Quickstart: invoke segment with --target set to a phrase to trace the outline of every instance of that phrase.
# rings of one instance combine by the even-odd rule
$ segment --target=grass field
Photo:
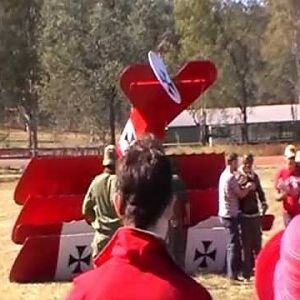
[[[1,209],[0,214],[0,299],[17,300],[48,300],[63,299],[70,287],[70,284],[33,284],[23,285],[10,283],[8,279],[10,268],[19,250],[19,246],[14,245],[11,241],[10,236],[12,227],[20,209],[13,201],[13,192],[16,182],[10,183],[0,183],[0,205]],[[244,284],[231,286],[224,277],[213,275],[205,275],[197,278],[202,284],[208,288],[216,300],[224,300],[228,299],[239,300],[246,300],[255,299],[254,289],[252,284]],[[272,231],[264,234],[264,240],[266,240],[275,232],[282,228],[282,221],[280,215],[280,205],[272,200],[272,180],[275,170],[275,165],[270,165],[269,159],[267,166],[257,168],[258,172],[261,176],[263,183],[270,205],[270,212],[277,215]],[[261,165],[264,160],[260,160]]]

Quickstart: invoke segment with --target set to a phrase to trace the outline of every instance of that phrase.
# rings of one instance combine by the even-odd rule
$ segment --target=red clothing
[[[95,262],[97,266],[95,269],[77,277],[74,281],[74,287],[66,299],[71,300],[142,300],[187,300],[191,299],[196,300],[211,300],[212,298],[206,289],[189,277],[179,269],[169,256],[161,240],[149,233],[131,228],[124,227],[118,230],[102,253],[97,257]]]
[[[289,191],[289,189],[293,190],[297,189],[295,187],[291,188],[291,184],[296,180],[300,180],[300,171],[298,167],[294,172],[292,172],[285,167],[282,167],[277,173],[275,179],[275,189],[279,192],[284,189],[286,193],[287,191],[288,196],[283,200],[283,206],[284,210],[292,216],[294,216],[300,214],[299,192],[295,192]],[[285,186],[285,188],[281,188],[281,186]],[[300,189],[300,184],[299,187]]]

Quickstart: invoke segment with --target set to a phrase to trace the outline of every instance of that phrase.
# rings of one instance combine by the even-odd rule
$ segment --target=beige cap
[[[284,156],[288,159],[295,157],[296,157],[296,147],[293,145],[291,144],[287,146],[286,147],[284,151]]]
[[[103,162],[103,166],[115,165],[116,159],[116,150],[114,145],[109,145],[105,147],[104,151]]]

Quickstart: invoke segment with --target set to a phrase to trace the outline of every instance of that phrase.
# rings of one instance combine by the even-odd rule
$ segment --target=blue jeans
[[[261,249],[262,240],[261,227],[261,221],[260,216],[255,217],[251,218],[242,216],[241,221],[241,234],[242,238],[243,258],[243,276],[248,279],[252,276],[255,263],[255,259]]]
[[[227,276],[231,279],[237,279],[239,273],[241,269],[241,252],[240,237],[239,222],[239,218],[237,217],[233,217],[231,218],[221,218],[221,222],[228,231],[229,233],[229,238],[227,243],[226,256],[226,262]]]

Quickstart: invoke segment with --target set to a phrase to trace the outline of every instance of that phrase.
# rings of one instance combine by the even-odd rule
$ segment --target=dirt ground
[[[0,274],[0,299],[19,300],[19,299],[34,300],[48,300],[63,299],[70,287],[70,284],[31,284],[23,285],[10,283],[8,279],[10,269],[19,250],[19,246],[12,244],[10,237],[14,222],[19,212],[20,208],[13,201],[13,193],[16,182],[10,183],[0,183]],[[228,299],[239,300],[246,300],[255,299],[254,289],[252,284],[243,284],[234,286],[230,286],[226,279],[221,276],[212,275],[201,276],[197,279],[208,288],[216,300],[224,300]],[[271,232],[264,233],[264,240],[267,240],[275,232],[282,228],[282,222],[280,214],[280,205],[272,200],[273,187],[272,178],[274,177],[275,167],[280,161],[280,159],[269,158],[258,160],[259,164],[257,170],[261,177],[268,199],[270,206],[270,212],[276,214],[276,219]]]

